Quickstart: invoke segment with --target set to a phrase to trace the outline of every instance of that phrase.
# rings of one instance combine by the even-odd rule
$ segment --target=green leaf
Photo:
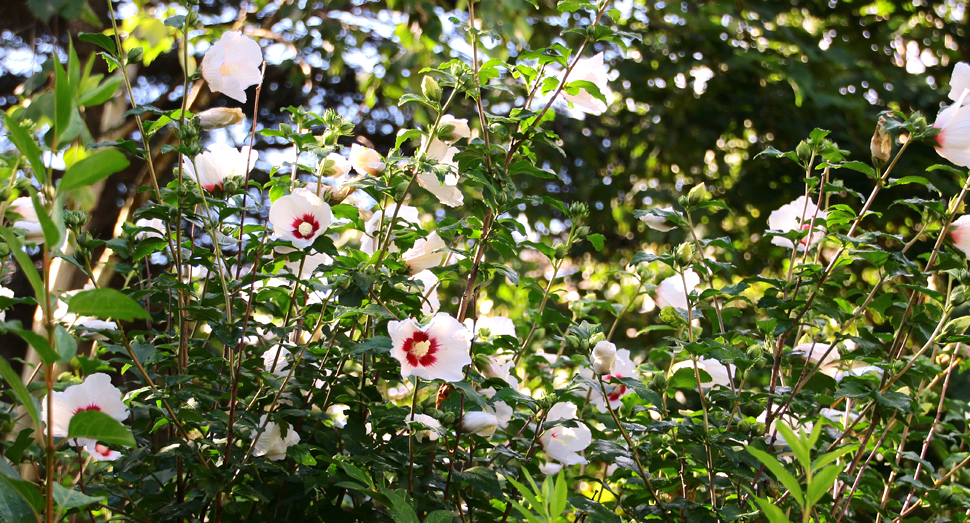
[[[55,482],[53,485],[53,495],[56,505],[63,510],[79,507],[85,507],[94,503],[102,502],[102,498],[88,496],[78,491],[64,487]]]
[[[488,408],[488,402],[468,383],[464,381],[457,382],[452,382],[452,385],[463,392],[466,398],[482,408]]]
[[[7,383],[19,401],[23,404],[34,423],[36,427],[40,427],[40,419],[37,408],[32,395],[31,395],[18,374],[14,372],[8,361],[4,358],[0,356],[0,374]]]
[[[510,477],[506,477],[507,481],[513,485],[520,493],[525,500],[529,502],[533,509],[540,511],[545,511],[545,506],[539,499],[534,491],[523,484],[516,481]],[[539,490],[535,485],[527,471],[523,470],[523,474],[529,481],[537,493]],[[523,514],[531,514],[531,511],[526,510],[523,506],[516,506]]]
[[[765,452],[757,449],[751,446],[745,446],[749,453],[755,457],[765,465],[782,483],[787,488],[799,505],[804,506],[804,495],[800,485],[796,478],[789,473],[785,469],[777,459]],[[779,422],[778,426],[783,425]]]
[[[36,350],[44,363],[49,364],[57,363],[60,359],[58,355],[51,347],[48,341],[45,337],[30,330],[23,329],[19,322],[11,322],[6,324],[6,329],[18,335],[30,344],[30,346]]]
[[[455,477],[461,481],[466,483],[473,489],[478,492],[484,493],[500,499],[503,495],[502,487],[497,475],[494,471],[486,467],[478,466],[462,471],[454,470]]]
[[[55,349],[59,357],[59,363],[67,363],[76,356],[77,350],[77,342],[73,335],[62,325],[57,325],[54,332]]]
[[[116,48],[114,40],[105,34],[99,33],[79,33],[79,39],[83,41],[97,45],[113,55],[116,54]]]
[[[601,504],[591,499],[581,496],[574,496],[569,498],[569,503],[577,509],[589,514],[588,523],[622,523],[623,521],[619,516]]]
[[[150,320],[150,315],[134,300],[121,292],[111,288],[101,288],[79,292],[70,301],[68,310],[83,316],[91,316],[99,318],[110,318],[125,321],[130,321],[136,318]]]
[[[35,190],[31,190],[30,198],[35,211],[42,228],[45,242],[49,248],[54,249],[58,248],[61,244],[64,227],[63,222],[56,224],[52,218],[48,215],[44,206],[40,201]]]
[[[16,119],[9,114],[4,114],[4,122],[8,132],[7,136],[10,140],[27,159],[35,176],[41,183],[45,183],[47,171],[42,159],[40,149],[33,137],[26,131]]]
[[[792,450],[796,457],[801,463],[803,467],[809,467],[811,463],[810,452],[810,448],[807,441],[802,436],[802,434],[796,434],[783,420],[778,420],[775,426],[780,434],[786,441],[788,445]]]
[[[24,251],[20,238],[5,227],[0,226],[0,235],[9,246],[22,270],[27,277],[34,290],[37,302],[46,308],[45,291],[43,283],[37,270],[33,263]]]
[[[812,464],[812,470],[819,469],[841,457],[843,455],[856,450],[859,446],[859,444],[851,444],[837,449],[818,457]]]
[[[38,514],[43,511],[43,501],[37,486],[32,483],[19,478],[12,477],[0,472],[0,516],[4,516],[1,521],[15,523],[36,523],[40,520]]]
[[[79,106],[85,107],[103,104],[113,97],[124,78],[116,75],[109,78],[95,87],[87,90],[80,95],[78,102]]]
[[[775,505],[770,500],[754,497],[755,500],[767,517],[770,523],[790,523],[790,521],[787,517],[782,509]]]
[[[451,523],[454,517],[454,513],[449,511],[442,510],[438,510],[431,513],[425,518],[424,523]]]
[[[129,162],[122,152],[112,149],[104,149],[72,165],[65,174],[58,187],[59,193],[90,185],[128,167]]]
[[[355,480],[367,486],[371,489],[375,488],[374,484],[370,477],[365,472],[351,464],[342,462],[338,464],[349,476]]]
[[[562,514],[565,510],[567,505],[567,497],[568,493],[567,486],[567,482],[562,471],[560,471],[555,480],[554,492],[553,493],[549,500],[550,514],[554,516],[558,514]]]
[[[74,109],[73,101],[72,90],[68,77],[59,61],[55,59],[54,61],[55,83],[54,87],[55,101],[55,112],[54,124],[55,138],[54,142],[55,146],[60,145],[60,137],[64,135],[70,124],[72,113]]]
[[[597,251],[601,251],[604,245],[605,241],[605,237],[601,234],[591,234],[587,239],[592,243],[594,247]]]
[[[840,466],[832,465],[816,471],[814,476],[807,489],[807,497],[805,510],[809,512],[815,504],[832,486],[840,472]]]
[[[92,410],[77,412],[71,419],[68,430],[68,438],[89,438],[105,443],[130,447],[134,447],[136,443],[130,430],[117,420],[104,412]]]
[[[393,520],[397,523],[420,523],[418,518],[414,510],[407,501],[403,491],[398,492],[392,491],[383,486],[379,486],[380,492],[386,496],[390,501],[392,505],[387,508],[390,510]]]

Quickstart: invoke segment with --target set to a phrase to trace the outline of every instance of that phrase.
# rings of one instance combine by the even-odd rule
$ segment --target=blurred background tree
[[[729,236],[731,248],[711,252],[720,260],[738,265],[738,274],[755,274],[766,266],[783,268],[787,251],[760,240],[769,213],[803,193],[802,174],[794,164],[754,157],[768,146],[790,151],[816,127],[825,128],[851,159],[869,162],[869,140],[880,110],[922,111],[932,120],[942,103],[953,64],[970,58],[964,1],[683,1],[620,0],[607,13],[616,26],[636,35],[619,43],[601,42],[586,51],[587,57],[602,51],[613,72],[611,108],[603,117],[587,118],[562,106],[552,126],[562,139],[563,155],[551,148],[542,152],[556,178],[516,180],[522,193],[590,204],[592,232],[605,235],[605,248],[597,254],[587,242],[573,250],[564,281],[573,292],[562,296],[573,303],[584,297],[623,303],[634,293],[594,260],[630,260],[636,251],[669,249],[684,239],[684,232],[659,233],[634,219],[634,210],[674,204],[689,187],[701,182],[732,209],[704,217],[700,225],[705,238]],[[386,154],[400,129],[431,123],[432,116],[416,105],[397,106],[402,94],[419,91],[422,69],[455,58],[470,62],[471,48],[460,28],[468,19],[466,1],[391,0],[383,2],[295,0],[205,0],[198,8],[207,30],[190,33],[190,72],[218,30],[240,29],[261,42],[268,65],[258,111],[257,129],[270,129],[289,120],[285,107],[302,106],[315,113],[334,108],[357,123],[357,139]],[[41,121],[51,106],[38,92],[51,83],[51,58],[66,59],[70,39],[84,61],[97,49],[78,35],[110,29],[109,10],[103,0],[11,0],[0,4],[0,108],[27,105],[28,116]],[[180,33],[164,21],[186,11],[178,2],[128,0],[114,4],[119,27],[143,53],[133,92],[138,102],[168,110],[178,108],[183,88]],[[521,52],[555,43],[564,27],[586,27],[584,10],[562,16],[548,0],[502,0],[477,7],[487,38],[483,57],[514,61]],[[145,168],[138,162],[74,204],[92,211],[91,234],[106,240],[147,194],[136,190],[147,183]],[[132,117],[121,118],[129,106],[121,87],[108,104],[84,109],[79,141],[84,144],[122,138],[135,132]],[[257,133],[258,174],[264,181],[272,167],[290,168],[293,152]],[[570,226],[552,207],[529,210],[530,228],[549,244]],[[512,287],[495,282],[483,291],[497,310],[521,308]],[[888,209],[877,202],[874,210],[891,214],[896,233],[908,231],[919,216],[903,208]],[[544,285],[548,262],[536,254],[515,269]],[[905,156],[899,171],[909,174],[907,166],[937,163],[935,152],[921,145]],[[495,89],[483,100],[487,110],[500,115],[510,109],[509,93]],[[241,145],[248,142],[248,125],[211,133],[211,139]],[[620,331],[632,335],[658,319],[653,314],[628,314]],[[167,134],[158,132],[153,145],[162,177],[171,177],[171,160],[160,153]],[[615,338],[619,344],[642,349],[660,341],[660,334]],[[239,104],[201,90],[193,108]],[[947,195],[957,192],[951,177],[933,172],[926,176]],[[474,107],[467,101],[452,112],[477,123]],[[872,183],[861,174],[845,186],[867,192]],[[61,277],[66,286],[81,287],[85,278],[76,272]],[[105,62],[97,57],[91,74],[111,75]],[[13,315],[29,323],[33,311],[25,307]],[[254,114],[252,88],[243,112]],[[580,36],[566,34],[564,44],[575,47]],[[13,282],[19,296],[26,293],[26,282]],[[423,191],[414,202],[432,204]],[[650,300],[633,310],[651,311]],[[919,197],[940,197],[926,188]],[[607,321],[593,300],[592,312]],[[853,195],[835,194],[832,204]],[[516,82],[505,70],[501,82]],[[0,151],[13,146],[0,138]],[[912,184],[896,190],[915,192]],[[0,176],[12,175],[7,164]],[[880,202],[899,195],[891,191]]]

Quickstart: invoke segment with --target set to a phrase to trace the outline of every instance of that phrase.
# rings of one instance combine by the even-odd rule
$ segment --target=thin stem
[[[413,479],[414,457],[414,441],[415,431],[412,424],[409,428],[409,464],[407,480],[408,480],[408,490],[413,492]],[[416,411],[418,394],[420,386],[420,378],[415,376],[415,384],[412,396],[410,419],[411,424],[415,421],[415,415]]]
[[[667,513],[656,492],[650,483],[649,477],[639,458],[638,453],[629,435],[620,422],[611,404],[606,391],[605,384],[601,376],[597,375],[598,379],[606,406],[618,429],[621,433],[627,444],[631,454],[639,470],[641,476],[650,493],[658,507],[660,507],[665,520],[669,523],[672,523]]]

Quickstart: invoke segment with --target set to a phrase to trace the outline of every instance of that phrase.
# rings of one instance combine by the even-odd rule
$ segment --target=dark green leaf
[[[114,40],[110,37],[101,33],[79,33],[79,39],[83,41],[97,45],[103,49],[104,49],[113,55],[116,54],[116,48]]]
[[[85,410],[77,413],[71,418],[67,438],[90,438],[105,443],[130,447],[134,447],[136,443],[130,430],[117,420],[104,412],[93,410]]]
[[[53,493],[55,504],[63,510],[79,507],[85,507],[94,503],[102,502],[102,498],[88,496],[76,490],[64,487],[55,482],[53,485]]]
[[[36,426],[40,427],[40,420],[35,402],[33,397],[29,392],[19,376],[12,368],[6,358],[0,357],[0,374],[6,382],[17,398],[25,408]]]

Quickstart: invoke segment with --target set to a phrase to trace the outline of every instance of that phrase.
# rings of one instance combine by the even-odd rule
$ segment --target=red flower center
[[[607,395],[608,400],[612,403],[618,401],[626,392],[628,388],[624,385],[617,385]]]
[[[105,446],[100,444],[95,444],[95,451],[100,455],[105,458],[109,457],[111,453],[111,449]]]
[[[439,349],[437,340],[428,336],[428,334],[422,331],[417,331],[404,343],[403,348],[409,365],[413,367],[427,367],[433,365],[437,360],[436,354]]]
[[[316,232],[320,227],[318,220],[311,214],[307,213],[300,217],[295,219],[292,225],[293,235],[297,238],[302,240],[310,238],[314,236]]]
[[[85,407],[80,407],[76,408],[72,414],[73,415],[83,411],[102,411],[101,407],[95,404],[91,404]]]

